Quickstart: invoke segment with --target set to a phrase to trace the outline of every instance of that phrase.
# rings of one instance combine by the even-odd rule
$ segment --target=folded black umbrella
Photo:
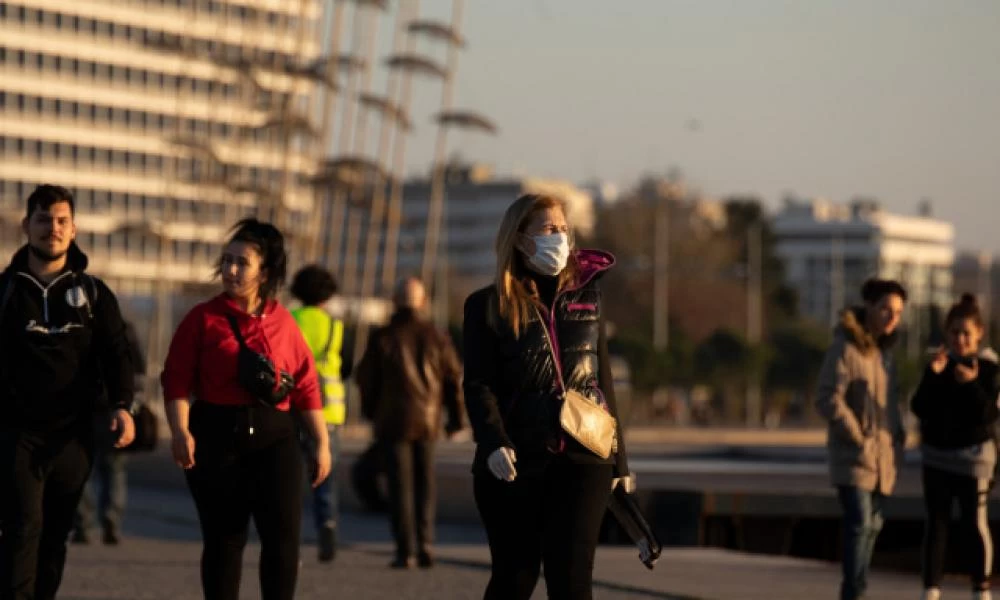
[[[634,496],[626,492],[621,485],[617,485],[610,499],[608,509],[625,532],[632,540],[640,551],[639,558],[647,568],[652,570],[661,553],[662,547],[649,524],[641,512]]]

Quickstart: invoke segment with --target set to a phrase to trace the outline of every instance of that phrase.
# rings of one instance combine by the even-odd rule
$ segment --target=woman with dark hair
[[[854,600],[864,595],[871,560],[876,540],[882,526],[884,501],[893,491],[905,440],[905,434],[898,395],[896,372],[890,349],[907,297],[905,289],[895,280],[869,279],[862,287],[863,306],[843,310],[832,345],[826,354],[821,368],[816,401],[818,410],[828,422],[828,446],[831,481],[836,488],[843,513],[843,578],[840,591],[840,600]]]
[[[984,332],[983,319],[975,297],[966,293],[948,312],[945,322],[947,346],[940,348],[925,370],[912,403],[912,411],[920,420],[923,483],[926,518],[923,552],[924,600],[938,600],[944,572],[946,539],[953,501],[959,502],[961,528],[968,538],[968,568],[975,600],[989,600],[992,559],[992,543],[987,512],[988,497],[997,461],[997,451],[994,429],[998,416],[998,364],[980,356],[980,345]]]
[[[464,337],[464,393],[477,445],[473,466],[475,500],[486,530],[492,559],[492,575],[484,595],[486,600],[528,600],[536,584],[543,564],[548,597],[566,600],[592,599],[592,572],[601,523],[616,483],[631,493],[635,483],[629,474],[612,381],[603,316],[603,302],[598,281],[614,264],[614,257],[603,251],[574,249],[564,201],[547,195],[524,195],[506,210],[496,239],[497,265],[495,284],[471,294],[465,304]],[[561,410],[568,404],[609,413],[615,422],[603,430],[605,447],[584,446],[560,421]]]
[[[327,477],[331,464],[327,432],[321,410],[321,397],[311,353],[290,313],[274,299],[284,280],[287,262],[283,236],[273,225],[248,218],[237,223],[216,267],[224,288],[221,294],[191,309],[173,336],[161,378],[175,462],[183,468],[198,512],[204,542],[200,573],[206,600],[238,600],[243,550],[247,540],[249,520],[252,516],[261,542],[260,571],[261,597],[265,600],[289,600],[293,599],[299,562],[302,462],[290,408],[297,408],[316,442],[312,483],[315,487]]]

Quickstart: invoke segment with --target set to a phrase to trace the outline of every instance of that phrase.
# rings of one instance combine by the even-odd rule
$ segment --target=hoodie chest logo
[[[81,308],[87,304],[87,297],[82,287],[78,286],[74,286],[66,291],[65,297],[67,304],[74,308]]]
[[[76,323],[67,323],[60,327],[46,327],[33,319],[28,322],[25,329],[27,332],[38,333],[48,335],[61,335],[66,334],[75,329],[83,328],[83,325]]]

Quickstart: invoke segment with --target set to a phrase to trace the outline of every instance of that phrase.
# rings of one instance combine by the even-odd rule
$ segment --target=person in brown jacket
[[[843,577],[840,593],[841,600],[854,600],[863,596],[875,542],[883,523],[883,503],[893,490],[905,440],[895,369],[889,347],[899,324],[907,296],[905,289],[897,281],[872,279],[864,283],[861,293],[865,306],[844,310],[835,333],[835,340],[826,355],[820,372],[816,407],[829,423],[828,438],[829,461],[832,484],[836,487],[843,514]]]
[[[461,430],[463,409],[460,362],[450,339],[421,316],[426,300],[424,287],[418,279],[408,278],[398,283],[393,300],[396,309],[387,326],[373,330],[356,374],[363,415],[373,423],[373,435],[386,450],[391,524],[396,545],[395,558],[390,566],[397,568],[412,568],[415,563],[424,568],[433,566],[432,548],[436,507],[434,469],[434,446],[442,431],[442,408],[447,410],[448,421],[444,428],[449,435]]]

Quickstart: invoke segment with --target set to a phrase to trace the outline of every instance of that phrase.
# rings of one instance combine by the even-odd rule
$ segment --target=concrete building
[[[495,178],[491,171],[478,165],[451,167],[446,188],[446,203],[442,241],[447,260],[449,296],[458,299],[493,280],[496,262],[494,243],[504,212],[517,197],[525,193],[548,193],[565,198],[569,207],[569,218],[577,234],[590,235],[595,224],[594,202],[590,194],[566,181],[536,178]],[[431,183],[426,180],[412,180],[404,187],[403,224],[400,238],[399,273],[419,273],[422,258]]]
[[[69,187],[77,198],[78,243],[91,258],[91,270],[108,281],[136,317],[145,320],[157,282],[168,282],[176,290],[210,281],[212,266],[228,228],[236,219],[264,207],[281,214],[286,228],[294,230],[304,222],[314,199],[309,183],[316,165],[297,135],[288,152],[280,121],[306,105],[318,83],[304,68],[320,55],[319,27],[323,1],[243,0],[0,0],[0,255],[8,256],[24,241],[19,228],[26,196],[41,182]],[[275,112],[286,97],[292,112]]]
[[[929,325],[922,309],[932,305],[945,308],[953,300],[952,267],[955,256],[953,227],[951,223],[935,219],[928,215],[908,216],[885,212],[875,201],[859,199],[845,206],[822,200],[787,200],[783,209],[774,217],[773,224],[777,254],[785,261],[787,282],[799,292],[802,313],[819,321],[833,323],[839,310],[860,301],[859,289],[865,279],[875,276],[900,280],[908,290],[911,326],[926,332]]]

